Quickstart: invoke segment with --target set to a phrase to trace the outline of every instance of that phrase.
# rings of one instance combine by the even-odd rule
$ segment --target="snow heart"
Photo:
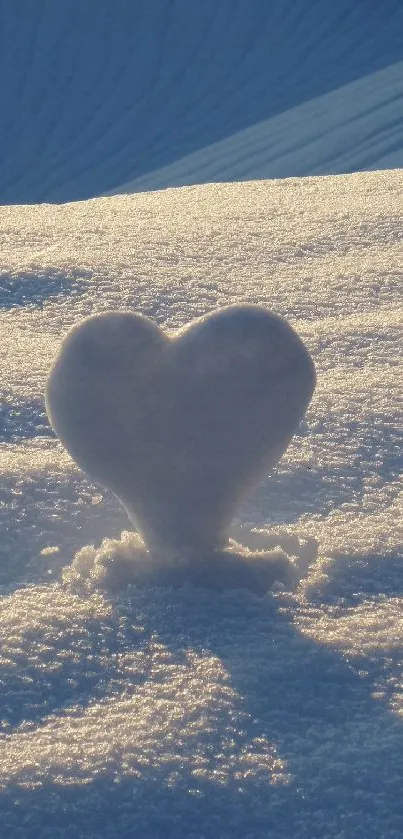
[[[77,464],[117,496],[151,550],[216,550],[227,543],[227,531],[240,501],[281,457],[307,407],[316,384],[313,361],[297,334],[282,318],[256,305],[225,307],[168,336],[150,319],[128,311],[113,311],[89,317],[69,331],[50,373],[46,393],[47,414],[55,431]]]

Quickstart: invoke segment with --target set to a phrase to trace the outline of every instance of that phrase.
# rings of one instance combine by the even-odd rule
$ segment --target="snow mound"
[[[199,552],[149,551],[137,532],[123,531],[120,539],[104,539],[99,547],[85,546],[76,553],[72,565],[63,570],[63,580],[70,590],[80,594],[100,589],[112,592],[119,591],[132,584],[139,586],[167,586],[175,588],[189,586],[220,591],[231,589],[246,589],[258,595],[263,595],[276,584],[291,588],[304,576],[309,566],[317,557],[317,542],[312,539],[302,539],[286,532],[256,531],[249,533],[249,547],[230,539],[226,549]],[[247,535],[244,527],[239,529],[241,536]]]

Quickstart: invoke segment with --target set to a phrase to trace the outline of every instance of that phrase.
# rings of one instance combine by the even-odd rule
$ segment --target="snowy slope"
[[[186,156],[175,162],[133,180],[109,192],[113,194],[210,182],[235,181],[315,175],[398,167],[403,164],[403,61],[293,108],[217,143]]]
[[[403,774],[402,685],[402,467],[401,378],[403,173],[398,170],[332,177],[199,186],[62,205],[11,206],[0,208],[1,253],[2,439],[0,453],[1,519],[0,784],[1,838],[33,839],[44,837],[201,839],[206,836],[299,839],[398,839],[402,834],[401,783]],[[265,542],[274,530],[291,555],[301,553],[311,564],[297,589],[279,589],[259,598],[244,589],[220,593],[194,588],[126,587],[114,572],[120,534],[129,523],[112,498],[78,471],[53,437],[44,414],[43,391],[47,372],[62,335],[73,322],[94,311],[126,306],[147,314],[169,330],[221,305],[245,301],[260,303],[287,317],[313,354],[319,383],[305,420],[279,466],[239,513],[236,530],[248,544]]]
[[[352,171],[403,165],[402,118],[402,44],[403,8],[400,0],[375,3],[368,0],[300,0],[290,3],[279,0],[146,0],[93,0],[53,3],[48,0],[0,0],[0,115],[0,200],[3,204],[77,200],[105,193],[135,181],[135,188],[195,182]],[[163,168],[160,180],[152,173]]]

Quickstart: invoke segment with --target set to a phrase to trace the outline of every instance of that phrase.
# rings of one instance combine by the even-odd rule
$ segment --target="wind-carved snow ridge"
[[[46,389],[47,412],[53,428],[78,465],[115,494],[144,539],[144,546],[136,536],[123,536],[121,542],[105,542],[99,552],[87,548],[76,557],[75,569],[99,578],[111,577],[176,585],[188,583],[221,589],[241,586],[263,593],[277,580],[288,583],[296,572],[275,539],[257,552],[228,540],[229,527],[239,504],[283,455],[311,399],[316,379],[313,361],[299,337],[284,319],[257,305],[229,306],[194,321],[169,337],[149,318],[127,311],[109,312],[86,319],[68,333],[51,370]]]

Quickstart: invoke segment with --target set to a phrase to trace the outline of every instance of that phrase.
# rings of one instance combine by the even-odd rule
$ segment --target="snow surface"
[[[8,206],[0,208],[1,253],[0,322],[2,348],[1,538],[0,761],[1,839],[49,837],[201,839],[208,836],[290,839],[401,839],[401,784],[403,775],[402,592],[402,263],[403,171],[277,181],[209,185],[101,199],[67,205]],[[277,546],[305,567],[300,585],[278,587],[261,597],[245,589],[216,592],[193,586],[171,588],[151,575],[146,584],[127,586],[118,560],[137,538],[127,534],[129,522],[113,498],[79,472],[55,438],[46,419],[43,394],[49,367],[68,328],[84,316],[114,308],[131,307],[171,330],[220,306],[245,302],[261,304],[289,319],[313,356],[318,376],[317,390],[305,418],[277,469],[239,511],[232,537],[252,549]]]
[[[269,0],[114,0],[71,0],[63,3],[46,0],[0,0],[0,73],[3,80],[0,91],[0,200],[3,204],[77,200],[114,191],[148,189],[192,183],[319,174],[403,166],[403,44],[402,40],[403,12],[402,0],[337,0]]]

